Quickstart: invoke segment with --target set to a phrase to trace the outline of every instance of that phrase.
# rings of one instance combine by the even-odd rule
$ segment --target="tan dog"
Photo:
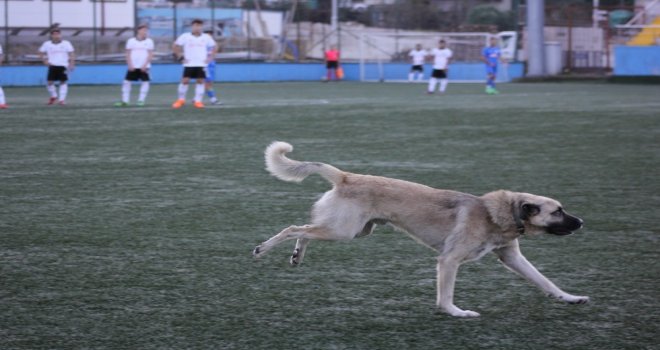
[[[311,224],[300,226],[290,226],[255,248],[253,252],[255,257],[260,257],[276,245],[286,240],[298,239],[290,261],[292,265],[298,265],[302,262],[309,240],[347,240],[370,234],[377,224],[388,224],[411,235],[417,241],[437,251],[437,306],[451,315],[462,317],[475,317],[480,315],[476,312],[461,309],[453,304],[455,278],[460,264],[478,259],[490,252],[494,252],[505,266],[524,277],[551,296],[569,303],[588,303],[589,297],[568,294],[557,287],[528,262],[519,249],[518,239],[523,233],[533,234],[548,233],[565,236],[582,227],[582,220],[565,212],[558,201],[543,196],[499,190],[479,197],[459,192],[436,189],[419,184],[395,179],[344,172],[328,164],[313,162],[301,162],[289,159],[284,154],[294,150],[290,144],[282,142],[274,142],[265,151],[267,170],[281,180],[298,182],[312,174],[319,174],[333,184],[333,189],[327,192],[313,206]]]

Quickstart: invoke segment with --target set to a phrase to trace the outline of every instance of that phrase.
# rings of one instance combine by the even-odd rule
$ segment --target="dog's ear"
[[[540,207],[537,205],[530,203],[525,202],[520,205],[520,219],[525,220],[526,220],[530,217],[536,215],[540,213]]]

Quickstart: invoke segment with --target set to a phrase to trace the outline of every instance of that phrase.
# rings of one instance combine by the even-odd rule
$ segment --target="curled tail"
[[[285,155],[293,150],[293,146],[285,142],[275,141],[266,148],[265,155],[266,169],[274,176],[284,181],[297,182],[301,181],[311,174],[319,174],[333,184],[340,184],[343,180],[346,173],[330,165],[317,162],[305,162],[297,161],[287,158]]]

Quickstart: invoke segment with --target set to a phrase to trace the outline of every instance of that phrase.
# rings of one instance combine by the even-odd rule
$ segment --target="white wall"
[[[95,4],[97,13],[96,19],[97,27],[101,26],[102,19],[101,12],[102,6],[100,2],[94,3],[90,0],[82,0],[78,1],[52,1],[52,23],[60,23],[60,27],[89,28],[93,27],[93,5]],[[44,0],[8,0],[9,27],[34,27],[41,28],[49,26],[49,2]],[[124,2],[105,2],[105,28],[113,28],[134,27],[134,0],[128,0]],[[0,26],[5,27],[5,11],[4,0],[0,0]]]

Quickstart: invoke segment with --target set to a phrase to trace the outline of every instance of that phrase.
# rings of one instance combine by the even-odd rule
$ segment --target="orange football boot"
[[[177,109],[181,108],[184,104],[185,106],[185,100],[183,99],[178,99],[172,104],[172,108]]]

